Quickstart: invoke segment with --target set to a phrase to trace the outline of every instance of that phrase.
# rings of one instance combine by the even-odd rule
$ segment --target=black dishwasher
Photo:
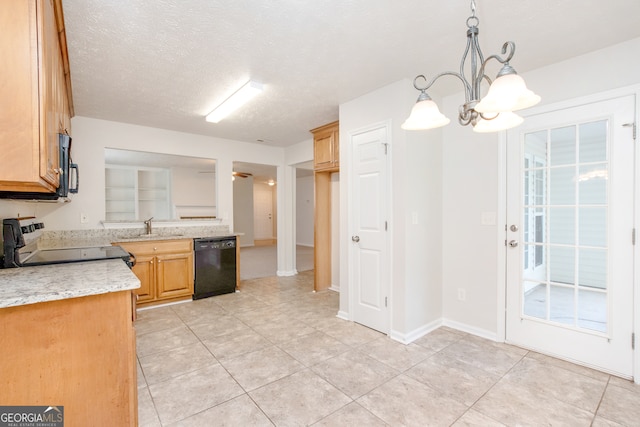
[[[235,292],[236,286],[236,237],[223,237],[221,238],[194,238],[195,265],[195,275],[193,300],[212,296]]]

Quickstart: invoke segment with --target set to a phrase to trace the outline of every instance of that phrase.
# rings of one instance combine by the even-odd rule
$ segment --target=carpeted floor
[[[241,280],[276,276],[277,268],[277,248],[274,244],[267,246],[260,246],[244,247],[240,249],[240,276]],[[313,270],[313,248],[305,246],[296,246],[296,260],[297,258],[296,268],[298,272]]]

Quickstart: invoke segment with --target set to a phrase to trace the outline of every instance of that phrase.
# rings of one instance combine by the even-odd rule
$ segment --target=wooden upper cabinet
[[[339,171],[339,122],[337,121],[311,130],[314,136],[314,170],[319,171]]]
[[[0,51],[4,60],[0,72],[0,151],[4,154],[0,160],[0,191],[21,191],[54,192],[59,184],[59,133],[70,132],[70,118],[72,114],[72,103],[70,95],[66,49],[62,13],[61,0],[3,0],[0,4],[0,26],[3,30],[3,36],[0,40]]]

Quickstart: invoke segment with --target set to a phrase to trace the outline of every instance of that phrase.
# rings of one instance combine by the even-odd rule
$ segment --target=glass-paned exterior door
[[[633,246],[635,181],[634,177],[635,151],[632,128],[623,125],[634,122],[635,96],[627,96],[529,116],[523,125],[507,132],[507,223],[505,228],[506,264],[506,340],[514,344],[628,377],[633,373],[633,354],[631,346],[633,323]]]
[[[524,137],[523,191],[524,259],[523,314],[573,327],[603,332],[607,331],[607,261],[608,253],[607,230],[608,204],[608,122],[603,120],[528,133]]]

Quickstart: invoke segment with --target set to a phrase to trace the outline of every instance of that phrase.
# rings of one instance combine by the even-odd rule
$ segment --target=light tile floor
[[[528,426],[553,425],[576,426],[640,426],[640,386],[612,376],[512,346],[496,343],[443,327],[406,346],[363,326],[337,319],[338,294],[331,291],[312,293],[313,272],[306,272],[293,277],[267,278],[244,281],[241,292],[175,305],[140,311],[136,324],[138,362],[139,420],[140,426],[394,426]]]

